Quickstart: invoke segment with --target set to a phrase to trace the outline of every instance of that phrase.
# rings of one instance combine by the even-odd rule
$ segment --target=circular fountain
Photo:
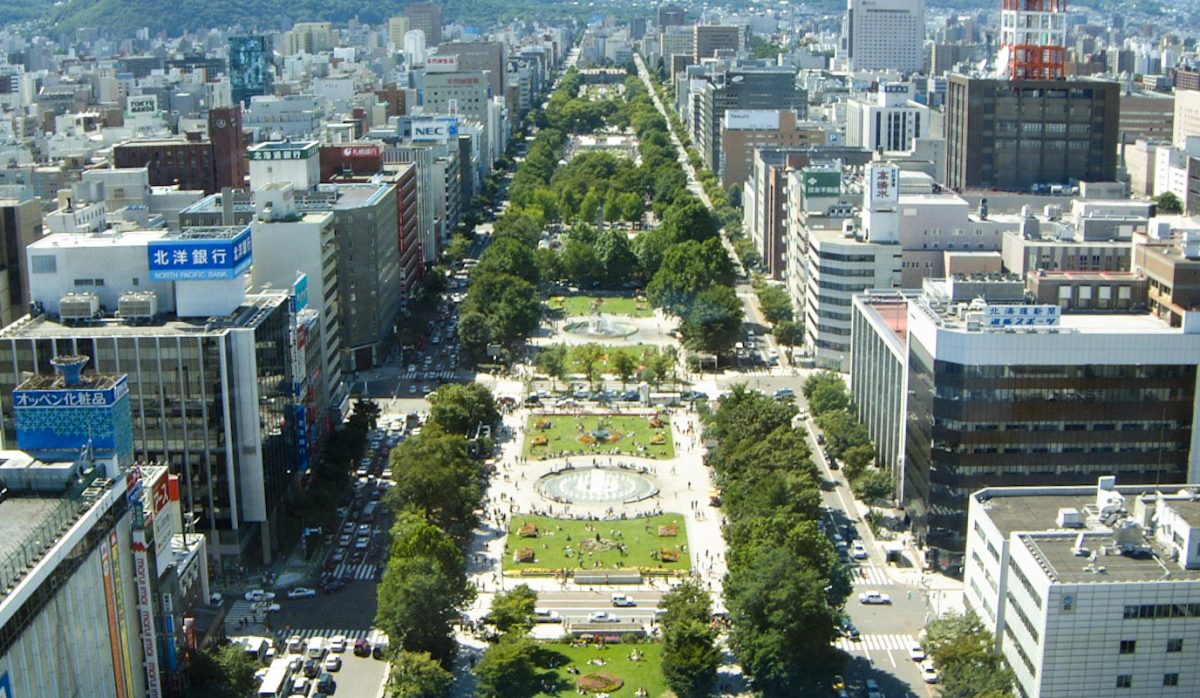
[[[619,321],[605,314],[599,313],[589,317],[587,320],[573,322],[566,325],[565,331],[576,336],[597,339],[617,339],[627,337],[636,333],[638,329],[631,324]]]
[[[555,501],[582,504],[609,504],[634,502],[656,495],[659,487],[652,478],[637,472],[615,468],[592,467],[588,468],[563,470],[543,476],[536,484],[539,493]]]

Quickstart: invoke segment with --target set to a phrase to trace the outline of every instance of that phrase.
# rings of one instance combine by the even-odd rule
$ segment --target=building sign
[[[127,98],[127,113],[131,115],[137,114],[154,113],[158,110],[156,95],[136,95]]]
[[[129,643],[129,631],[126,620],[127,618],[124,589],[124,584],[117,531],[113,529],[109,533],[108,543],[110,551],[116,615],[117,621],[120,652],[124,665],[123,674],[127,685],[126,690],[127,695],[134,695],[133,683],[134,675],[132,660],[132,653]]]
[[[780,112],[776,110],[727,110],[725,116],[725,128],[729,130],[778,130],[780,126]]]
[[[298,466],[299,472],[306,472],[309,466],[309,435],[305,404],[293,405],[293,419],[295,424],[297,443]]]
[[[300,274],[293,285],[292,303],[293,307],[292,309],[294,313],[298,313],[308,307],[309,298],[308,297],[308,278],[306,274]]]
[[[886,208],[898,204],[899,192],[899,168],[892,165],[869,165],[866,169],[866,175],[864,181],[864,187],[867,200],[867,208],[873,210],[882,207]]]
[[[354,157],[378,158],[382,156],[382,147],[378,145],[361,145],[357,146],[348,146],[342,148],[342,155],[347,158]]]
[[[457,55],[432,55],[425,58],[425,66],[426,72],[457,72],[459,63]]]
[[[248,269],[252,261],[251,229],[247,227],[240,233],[228,239],[189,239],[171,238],[152,241],[148,247],[150,278],[155,281],[218,280],[231,280],[239,277]]]
[[[886,94],[907,94],[909,91],[909,85],[902,83],[890,83],[883,86],[883,92]]]
[[[841,172],[834,170],[821,170],[809,169],[802,171],[802,193],[805,198],[816,197],[838,197],[841,193]]]
[[[1059,324],[1060,310],[1058,306],[1052,305],[989,305],[984,310],[984,317],[983,326],[991,328],[996,328],[1026,326],[1055,326]]]
[[[126,698],[121,649],[119,621],[117,613],[113,575],[113,566],[114,562],[111,557],[109,547],[103,544],[100,546],[105,606],[108,620],[109,639],[118,698]]]
[[[145,664],[145,671],[148,688],[146,694],[147,698],[161,698],[162,694],[156,633],[149,565],[144,530],[134,530],[132,547],[137,597],[137,605],[139,621],[139,630],[141,638]]]
[[[426,120],[412,122],[412,141],[425,141],[444,142],[451,138],[456,138],[458,134],[458,119]]]
[[[450,86],[457,86],[480,85],[482,81],[482,78],[475,76],[470,77],[456,77],[447,79],[446,84]]]

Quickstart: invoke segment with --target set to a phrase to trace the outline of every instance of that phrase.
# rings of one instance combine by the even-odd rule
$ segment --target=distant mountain
[[[343,23],[357,16],[360,21],[377,24],[391,16],[402,14],[410,0],[211,0],[30,0],[24,1],[0,0],[0,22],[9,24],[34,21],[46,33],[70,32],[80,27],[96,27],[130,35],[145,26],[155,33],[164,31],[171,35],[208,28],[238,26],[248,29],[279,29],[297,21],[329,21]],[[595,14],[597,4],[606,5],[610,11],[628,8],[626,0],[596,3],[555,0],[446,0],[441,3],[446,21],[459,21],[469,24],[489,25],[498,20],[585,17]]]

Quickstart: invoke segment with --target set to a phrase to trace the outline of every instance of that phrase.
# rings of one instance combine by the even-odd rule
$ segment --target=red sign
[[[375,145],[368,145],[366,146],[350,146],[341,148],[343,157],[381,157],[382,151],[381,146]]]

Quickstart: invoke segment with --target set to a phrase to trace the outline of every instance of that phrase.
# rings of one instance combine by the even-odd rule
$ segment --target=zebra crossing
[[[425,381],[449,381],[454,380],[457,376],[457,372],[450,370],[443,370],[439,371],[409,371],[399,374],[399,378],[410,381],[416,380]]]
[[[862,565],[851,568],[852,581],[854,587],[875,587],[895,584],[885,568],[872,565]]]
[[[376,563],[363,563],[354,565],[343,563],[337,566],[334,570],[333,575],[338,578],[358,580],[369,580],[374,579],[378,566]]]
[[[294,636],[306,641],[314,637],[321,637],[326,640],[339,635],[345,637],[350,645],[360,639],[365,639],[371,644],[384,637],[382,631],[376,628],[365,629],[361,628],[293,628],[278,631],[278,635],[285,642]]]
[[[906,652],[915,642],[913,636],[908,634],[863,634],[857,641],[846,637],[839,638],[833,643],[836,648],[848,653],[878,651],[901,651]]]

